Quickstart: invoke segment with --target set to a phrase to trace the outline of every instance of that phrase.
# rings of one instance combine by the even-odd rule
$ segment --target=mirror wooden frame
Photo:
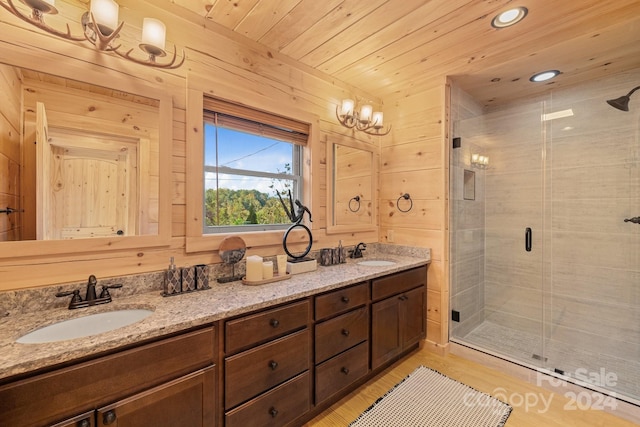
[[[327,234],[336,234],[354,232],[360,232],[377,231],[378,199],[378,170],[379,152],[376,146],[368,143],[361,143],[357,140],[353,140],[348,143],[336,142],[327,142],[326,151],[327,174],[326,175],[327,198],[326,209],[327,225],[326,230]],[[372,156],[371,175],[371,191],[372,197],[371,220],[371,224],[356,224],[342,225],[334,224],[335,210],[334,178],[335,180],[335,161],[334,157],[335,149],[335,145],[340,145],[365,151],[370,152]]]
[[[159,104],[159,171],[171,171],[173,111],[172,98],[160,89],[134,77],[123,79],[121,73],[107,73],[104,68],[77,61],[60,62],[58,57],[43,58],[42,53],[8,43],[0,42],[0,48],[3,52],[3,63],[13,66],[51,74],[50,65],[55,61],[57,66],[54,75],[64,78],[80,81],[99,86],[112,88],[128,93],[158,100]],[[119,250],[169,246],[171,238],[171,193],[166,191],[171,185],[171,173],[161,173],[159,178],[158,225],[158,235],[103,237],[72,240],[36,240],[0,242],[0,259],[27,257],[37,257]]]

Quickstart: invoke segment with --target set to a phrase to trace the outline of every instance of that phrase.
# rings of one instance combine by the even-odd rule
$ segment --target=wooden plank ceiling
[[[636,0],[283,0],[171,0],[176,4],[195,13],[194,18],[211,20],[285,55],[383,99],[395,98],[433,86],[435,80],[449,75],[464,89],[488,107],[546,91],[550,87],[565,86],[640,67],[640,1]],[[495,29],[489,24],[496,14],[514,6],[526,6],[529,12],[524,20],[511,28]],[[534,84],[529,81],[530,75],[548,69],[558,69],[563,73],[551,82]]]

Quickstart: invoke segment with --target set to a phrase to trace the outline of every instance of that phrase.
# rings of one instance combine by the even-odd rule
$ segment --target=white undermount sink
[[[365,260],[357,262],[358,265],[369,266],[390,266],[396,264],[396,262],[387,260]]]
[[[18,338],[15,342],[26,344],[34,344],[47,343],[86,337],[114,330],[140,321],[152,314],[153,311],[146,309],[126,309],[120,310],[98,313],[75,318],[58,322],[32,331]]]

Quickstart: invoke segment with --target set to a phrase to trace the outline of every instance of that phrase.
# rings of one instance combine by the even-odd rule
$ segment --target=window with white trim
[[[308,138],[308,124],[230,103],[210,98],[204,98],[204,213],[203,234],[237,232],[262,231],[288,228],[291,223],[282,206],[278,194],[288,203],[289,190],[293,199],[302,199],[303,150]]]

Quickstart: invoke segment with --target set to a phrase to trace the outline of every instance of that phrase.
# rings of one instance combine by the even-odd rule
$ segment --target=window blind
[[[292,119],[257,110],[244,106],[212,98],[204,97],[204,118],[219,126],[257,135],[271,138],[303,146],[307,144],[309,129],[309,125]]]

